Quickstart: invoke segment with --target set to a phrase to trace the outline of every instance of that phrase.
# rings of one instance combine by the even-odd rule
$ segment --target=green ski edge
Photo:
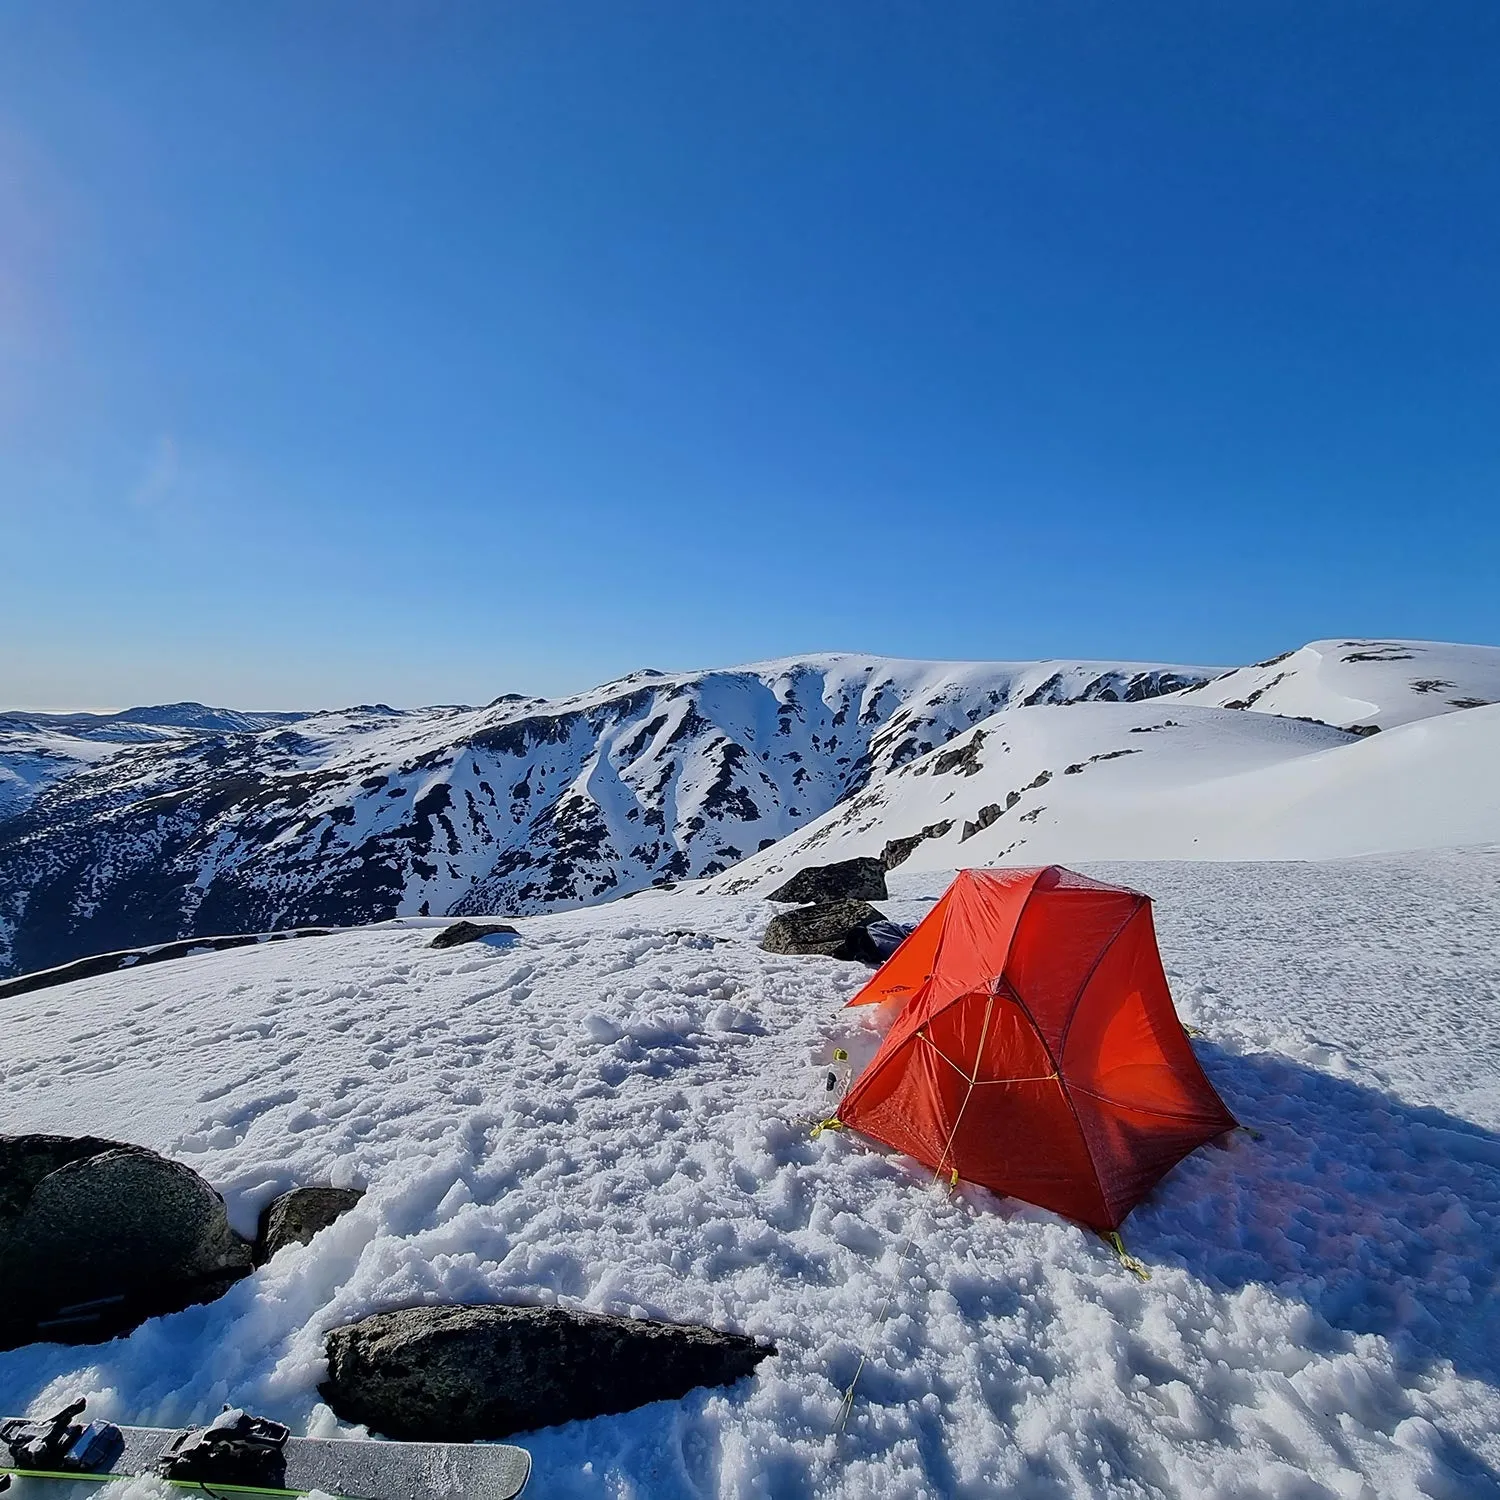
[[[314,1491],[296,1489],[279,1489],[218,1482],[207,1483],[196,1480],[172,1480],[155,1473],[142,1473],[123,1471],[88,1472],[84,1471],[58,1471],[19,1469],[0,1465],[0,1474],[16,1478],[73,1483],[92,1483],[101,1485],[116,1482],[125,1482],[153,1478],[172,1487],[203,1493],[231,1493],[286,1497],[305,1497]],[[361,1500],[357,1497],[334,1495],[332,1500]]]
[[[0,1464],[0,1477],[64,1483],[89,1483],[102,1486],[110,1483],[155,1479],[171,1487],[201,1494],[240,1494],[270,1497],[304,1497],[314,1493],[313,1489],[277,1488],[211,1481],[166,1478],[153,1470],[116,1469],[101,1471],[63,1471],[23,1469]],[[518,1483],[503,1492],[518,1497],[530,1477],[530,1461],[528,1455]],[[335,1500],[372,1500],[369,1495],[352,1495],[318,1486],[317,1490]]]

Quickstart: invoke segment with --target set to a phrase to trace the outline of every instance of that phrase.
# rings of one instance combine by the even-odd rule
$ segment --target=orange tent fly
[[[1160,1178],[1193,1149],[1234,1127],[1236,1122],[1202,1071],[1173,1008],[1146,896],[1053,866],[1042,869],[962,870],[939,902],[850,1004],[905,1002],[877,1054],[844,1098],[835,1117],[850,1128],[912,1156],[940,1175],[948,1173],[1058,1212],[1102,1232],[1114,1230]]]

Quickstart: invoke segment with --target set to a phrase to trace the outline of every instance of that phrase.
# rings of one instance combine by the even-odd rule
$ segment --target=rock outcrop
[[[136,1146],[98,1139],[34,1135],[0,1138],[0,1348],[33,1341],[92,1342],[117,1335],[150,1317],[216,1298],[252,1269],[252,1247],[229,1226],[223,1201],[208,1183],[186,1166]]]
[[[826,865],[804,867],[769,896],[772,901],[804,904],[849,900],[879,900],[888,898],[885,876],[885,865],[877,858],[857,857]]]
[[[923,841],[943,837],[953,826],[953,819],[945,819],[925,826],[921,831],[913,835],[890,840],[884,845],[880,859],[885,869],[889,871],[905,861]]]
[[[816,954],[873,964],[881,963],[881,955],[868,930],[871,924],[885,921],[882,912],[862,900],[841,900],[803,907],[778,914],[769,924],[761,945],[766,951],[783,954]]]
[[[363,1190],[316,1185],[295,1188],[275,1199],[261,1214],[254,1252],[255,1265],[262,1265],[289,1244],[308,1244],[314,1236],[356,1206],[363,1196]]]
[[[319,1390],[337,1416],[396,1439],[458,1442],[502,1438],[517,1432],[628,1410],[651,1401],[677,1399],[698,1386],[729,1384],[747,1375],[775,1349],[745,1337],[704,1328],[577,1312],[554,1307],[453,1306],[415,1308],[378,1314],[328,1333],[328,1377]]]
[[[504,923],[461,920],[442,930],[431,942],[430,947],[441,950],[469,943],[493,936],[512,937],[519,936],[517,928]]]

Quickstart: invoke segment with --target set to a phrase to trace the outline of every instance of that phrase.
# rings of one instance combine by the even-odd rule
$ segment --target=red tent
[[[906,1002],[884,1042],[839,1106],[839,1121],[930,1166],[1050,1209],[1102,1231],[1115,1229],[1160,1178],[1192,1150],[1237,1124],[1200,1068],[1174,1010],[1156,944],[1149,897],[1053,866],[1043,869],[963,870],[926,917],[850,1005],[900,999]]]

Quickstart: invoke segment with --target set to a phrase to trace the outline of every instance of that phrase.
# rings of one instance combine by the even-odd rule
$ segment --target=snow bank
[[[934,1190],[914,1166],[843,1133],[809,1137],[835,1047],[869,1042],[866,1016],[840,1009],[866,972],[848,964],[760,952],[765,903],[691,888],[523,922],[515,945],[430,951],[430,929],[391,927],[188,959],[1,1002],[0,1128],[91,1131],[138,1140],[190,1162],[223,1189],[241,1228],[281,1189],[318,1180],[368,1185],[361,1205],[308,1246],[290,1248],[216,1304],[159,1320],[99,1349],[39,1347],[0,1354],[0,1408],[36,1408],[77,1389],[119,1420],[178,1425],[242,1403],[318,1436],[337,1429],[316,1396],[324,1331],[371,1311],[424,1301],[514,1299],[708,1323],[776,1340],[781,1353],[740,1386],[532,1435],[538,1496],[873,1496],[1471,1497],[1500,1494],[1500,1312],[1495,1294],[1500,1216],[1500,849],[1317,865],[1122,865],[1098,871],[1152,892],[1179,1009],[1204,1031],[1200,1055],[1231,1108],[1261,1134],[1195,1154],[1127,1222],[1126,1239],[1153,1274],[1138,1282],[1096,1238],[1049,1214],[972,1189]],[[943,887],[942,875],[897,871],[890,916],[914,920]],[[836,1433],[840,1392],[869,1352],[849,1427]]]

